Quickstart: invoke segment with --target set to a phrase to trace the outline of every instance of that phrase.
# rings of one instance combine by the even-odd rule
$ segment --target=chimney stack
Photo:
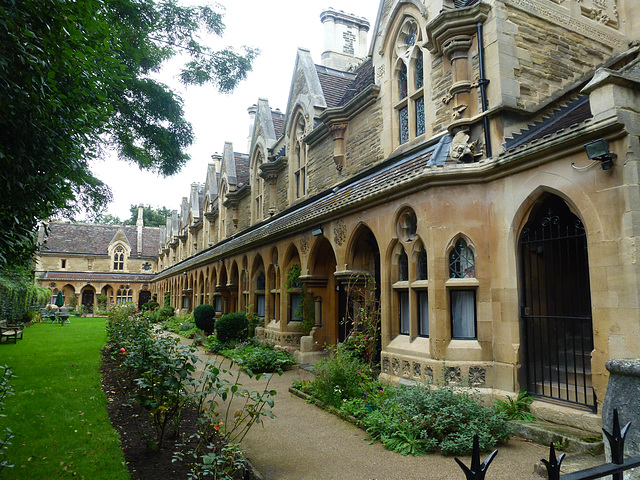
[[[366,36],[370,26],[369,21],[363,18],[330,8],[321,13],[320,17],[324,27],[324,51],[321,56],[322,65],[339,70],[351,70],[358,66],[367,56],[367,45]]]

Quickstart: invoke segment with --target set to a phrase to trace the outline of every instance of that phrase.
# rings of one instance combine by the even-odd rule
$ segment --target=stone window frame
[[[255,297],[255,311],[257,316],[264,319],[266,312],[266,275],[264,269],[261,268],[257,273],[255,277],[255,289],[254,293]]]
[[[261,149],[259,147],[252,163],[251,178],[251,182],[252,200],[251,207],[252,223],[259,222],[265,218],[264,209],[264,179],[259,175],[260,171],[260,166],[265,162],[265,157]]]
[[[421,46],[423,42],[423,33],[419,22],[412,16],[407,15],[403,20],[392,47],[393,70],[392,89],[394,129],[396,133],[394,141],[399,146],[410,142],[426,134],[426,105],[424,67],[425,52]],[[422,125],[418,121],[418,106],[422,101]],[[406,94],[400,86],[401,82],[401,76],[406,76]],[[406,117],[406,135],[403,134],[402,117]],[[419,80],[417,72],[423,72]]]
[[[124,245],[120,244],[116,244],[113,249],[112,260],[112,271],[126,271],[127,250]]]
[[[391,274],[393,322],[397,327],[398,335],[409,336],[412,340],[418,337],[429,338],[429,278],[420,278],[417,263],[422,251],[428,257],[426,247],[419,235],[415,235],[409,240],[399,240],[392,250],[391,263]],[[406,255],[408,270],[406,278],[403,278],[401,265]],[[421,321],[425,311],[426,311],[426,329]]]
[[[290,174],[290,198],[292,203],[306,197],[308,189],[308,167],[307,163],[308,157],[307,146],[303,139],[306,134],[306,130],[309,126],[305,115],[301,108],[293,116],[294,120],[291,125],[290,142],[289,168]]]
[[[218,238],[220,240],[227,238],[226,230],[227,213],[227,207],[224,206],[228,191],[228,186],[226,181],[221,182],[218,198],[219,207],[218,220],[219,233]]]
[[[68,261],[66,258],[61,258],[60,261],[60,266],[61,270],[63,270],[67,269]]]
[[[480,283],[476,276],[476,262],[477,254],[476,249],[472,241],[464,235],[461,234],[452,239],[447,249],[446,258],[448,263],[447,267],[449,279],[445,283],[449,305],[451,340],[478,340],[478,320],[477,293]],[[466,313],[467,319],[460,318]]]

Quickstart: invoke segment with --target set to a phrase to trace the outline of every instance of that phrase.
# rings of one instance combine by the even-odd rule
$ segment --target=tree
[[[143,207],[143,218],[144,226],[155,227],[166,226],[166,219],[171,216],[171,211],[165,207],[155,209],[148,205]],[[130,209],[131,215],[129,219],[124,221],[124,225],[134,225],[137,223],[138,213],[138,205],[131,205]]]
[[[76,211],[100,212],[111,197],[110,189],[90,172],[87,162],[101,155],[105,143],[114,147],[121,158],[163,175],[170,175],[178,171],[188,159],[185,149],[193,140],[192,127],[184,118],[181,100],[169,87],[149,77],[180,51],[191,56],[180,77],[185,84],[214,84],[221,92],[230,92],[247,74],[258,51],[246,47],[239,53],[230,48],[214,51],[202,44],[199,35],[204,31],[222,36],[224,28],[220,11],[208,6],[192,7],[177,6],[176,0],[84,0],[80,2],[53,0],[1,0],[0,5],[0,183],[3,187],[0,197],[0,263],[27,262],[35,248],[36,223],[53,215],[72,216]]]

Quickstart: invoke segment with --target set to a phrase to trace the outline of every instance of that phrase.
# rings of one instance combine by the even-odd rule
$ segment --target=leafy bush
[[[221,353],[237,362],[246,370],[256,373],[279,372],[288,365],[293,365],[296,363],[291,353],[286,351],[276,350],[272,346],[256,345],[252,345],[248,343],[243,343],[238,345],[233,349],[224,349]]]
[[[208,351],[214,354],[218,354],[219,353],[226,348],[225,344],[219,341],[216,335],[208,335],[207,340],[206,347]]]
[[[535,417],[530,412],[530,406],[534,399],[525,391],[521,391],[515,400],[512,396],[507,396],[506,400],[498,399],[494,402],[494,408],[499,411],[503,412],[509,420],[517,420],[527,422],[535,420]]]
[[[373,385],[372,374],[370,368],[350,352],[343,349],[338,349],[330,353],[329,357],[316,364],[314,368],[315,378],[313,382],[313,395],[325,403],[339,408],[344,401],[353,398],[362,398],[364,392],[368,391]]]
[[[239,312],[224,315],[215,322],[216,336],[220,342],[225,343],[231,340],[245,340],[248,335],[249,322],[245,313]]]
[[[161,308],[158,308],[151,312],[149,318],[151,322],[156,323],[164,322],[169,318],[173,316],[175,311],[174,307],[170,306],[165,306]]]
[[[188,322],[185,322],[180,325],[179,325],[178,329],[181,333],[182,332],[194,329],[194,325],[192,323]]]
[[[496,443],[508,440],[512,434],[512,430],[504,414],[493,409],[482,406],[476,396],[467,392],[459,392],[447,387],[432,389],[428,386],[417,386],[410,388],[395,388],[390,396],[381,403],[377,409],[365,417],[363,421],[371,437],[379,440],[389,449],[400,453],[417,455],[430,452],[437,448],[447,455],[462,455],[470,453],[474,434],[478,433],[480,449],[486,451],[494,447]]]
[[[212,333],[214,331],[216,323],[214,318],[216,313],[214,308],[212,305],[204,304],[200,305],[194,309],[193,314],[195,321],[196,326],[200,329],[208,333]]]

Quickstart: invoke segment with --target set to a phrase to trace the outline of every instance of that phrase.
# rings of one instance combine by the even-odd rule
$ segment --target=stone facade
[[[604,363],[611,358],[635,357],[640,349],[640,271],[636,261],[640,200],[638,165],[640,154],[640,49],[637,45],[640,14],[630,1],[554,0],[384,0],[375,25],[368,57],[346,71],[312,63],[310,51],[299,49],[286,110],[281,115],[262,98],[254,108],[248,155],[240,155],[227,143],[220,165],[209,168],[219,174],[214,188],[208,179],[201,195],[208,196],[184,237],[169,221],[158,254],[158,271],[151,288],[161,297],[169,291],[173,306],[188,309],[205,302],[215,304],[219,314],[249,308],[264,318],[259,334],[282,347],[297,350],[301,358],[314,358],[323,345],[344,342],[358,326],[358,307],[368,300],[361,287],[375,281],[375,300],[379,302],[381,338],[379,353],[383,379],[391,382],[440,381],[477,388],[493,397],[527,390],[537,397],[536,413],[545,416],[544,399],[565,403],[561,420],[591,429],[597,424],[609,377]],[[307,336],[294,313],[302,287],[315,303],[315,326]],[[605,138],[610,153],[588,159],[584,145]],[[198,243],[203,230],[209,237],[196,252],[185,256],[182,244]],[[285,283],[293,265],[300,266],[300,288]],[[261,197],[263,216],[255,213]]]

